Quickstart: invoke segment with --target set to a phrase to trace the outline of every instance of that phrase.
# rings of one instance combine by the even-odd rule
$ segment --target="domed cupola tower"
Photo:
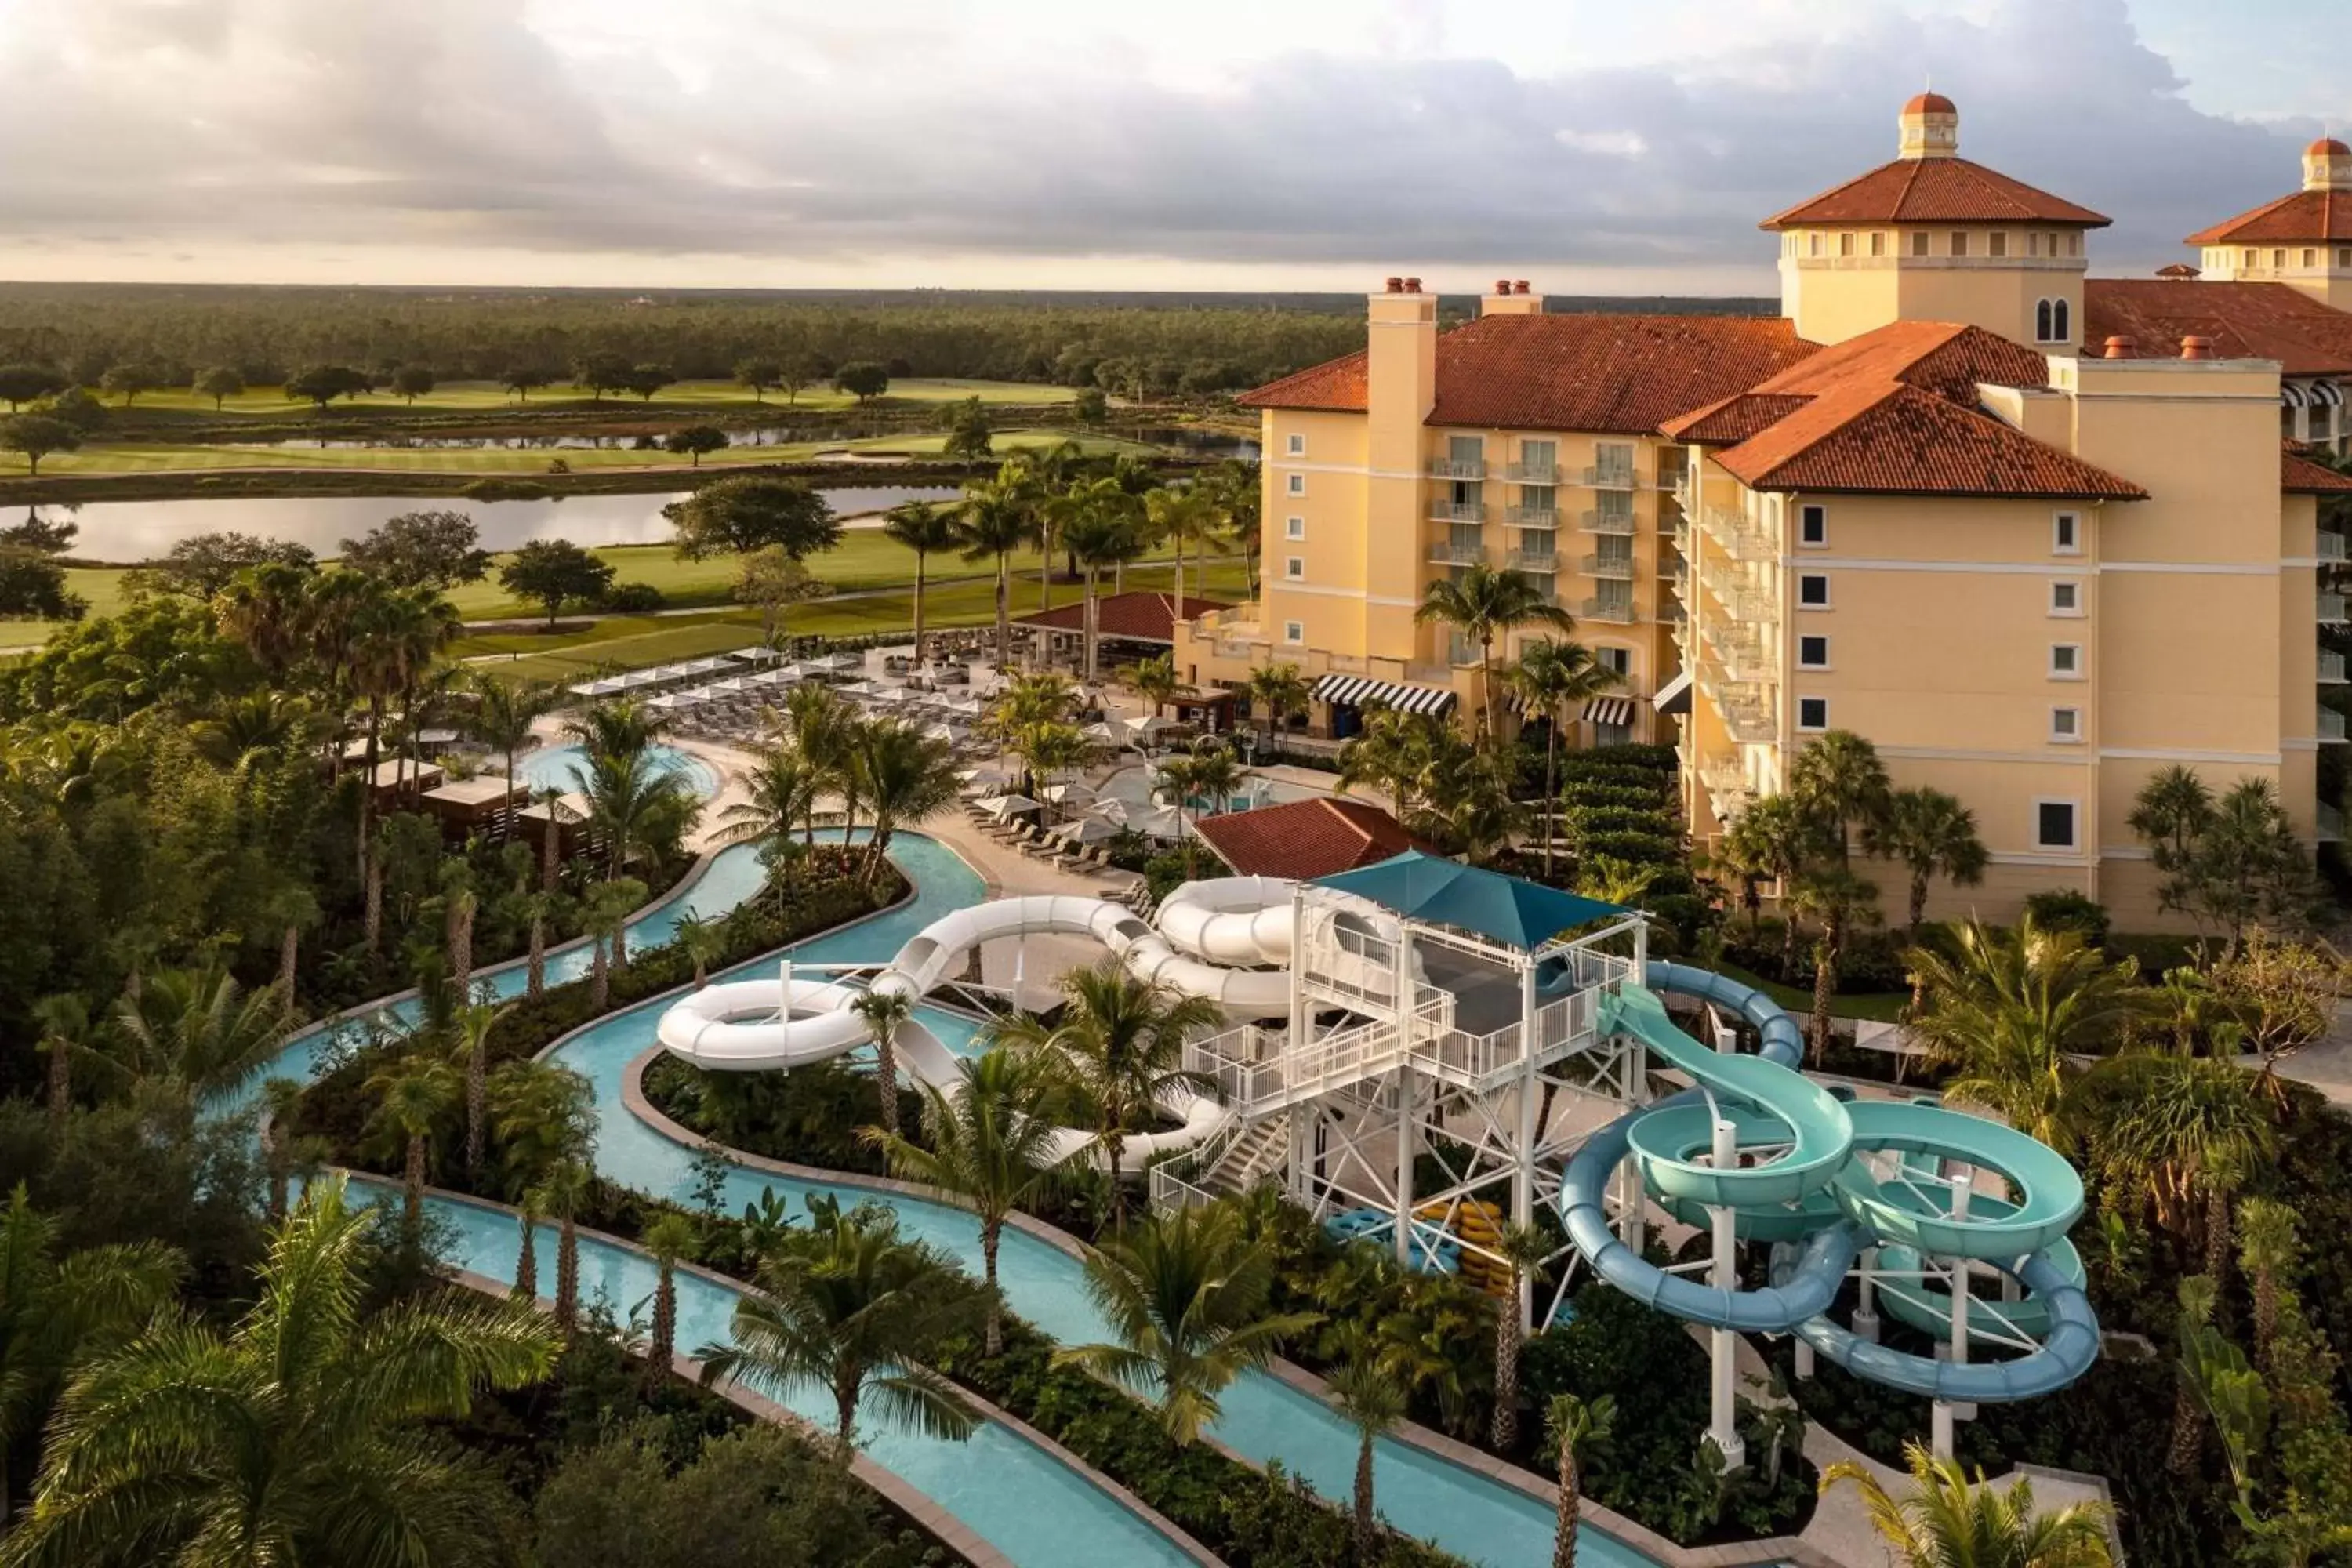
[[[1832,344],[1901,320],[1969,323],[2049,353],[2073,353],[2079,343],[2086,230],[2107,226],[2107,217],[1959,156],[1959,113],[1952,100],[1929,90],[1913,97],[1900,110],[1896,158],[1764,221],[1761,227],[1780,234],[1783,310],[1803,338]]]
[[[2199,247],[2202,278],[2211,281],[2273,282],[2286,285],[2334,309],[2352,310],[2352,146],[2332,136],[2312,142],[2303,153],[2301,189],[2189,237],[2187,243]]]

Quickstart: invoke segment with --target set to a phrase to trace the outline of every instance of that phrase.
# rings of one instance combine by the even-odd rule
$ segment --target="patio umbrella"
[[[1133,810],[1127,802],[1116,796],[1106,796],[1093,803],[1087,810],[1091,817],[1117,827],[1126,826],[1129,824]]]
[[[1129,821],[1129,826],[1134,830],[1154,838],[1172,840],[1181,837],[1183,830],[1183,822],[1179,813],[1172,807],[1159,807]]]
[[[739,678],[727,678],[709,683],[700,689],[711,695],[729,695],[739,694],[748,689],[746,682]]]
[[[969,767],[958,770],[957,776],[964,784],[1001,782],[1008,776],[1006,771],[1000,767],[991,765]]]
[[[1153,714],[1135,721],[1133,727],[1139,733],[1148,738],[1153,736],[1167,729],[1174,727],[1174,721]]]
[[[849,672],[863,671],[866,662],[863,654],[844,652],[821,661],[824,666],[839,672]]]
[[[969,731],[960,727],[941,723],[929,726],[923,732],[926,738],[958,745],[968,738]]]
[[[1081,817],[1053,832],[1052,837],[1073,845],[1079,846],[1106,841],[1118,837],[1120,829],[1109,823],[1096,817]]]
[[[1096,793],[1083,783],[1066,782],[1051,784],[1040,793],[1045,800],[1059,805],[1078,804],[1092,801]]]
[[[1000,821],[1008,820],[1013,816],[1039,811],[1042,803],[1024,795],[1015,794],[992,798],[982,804],[985,814]]]
[[[1128,742],[1127,729],[1118,721],[1107,721],[1087,726],[1085,732],[1088,739],[1115,747],[1125,746]]]
[[[981,716],[986,706],[976,697],[965,696],[950,699],[942,705],[949,710],[957,714],[971,717]]]

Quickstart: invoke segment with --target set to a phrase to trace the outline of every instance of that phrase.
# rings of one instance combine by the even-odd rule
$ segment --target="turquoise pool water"
[[[1220,810],[1241,811],[1262,805],[1286,804],[1328,794],[1287,782],[1251,773],[1245,790],[1230,797]],[[1126,767],[1111,774],[1102,784],[1100,794],[1116,797],[1132,806],[1148,807],[1160,803],[1153,798],[1153,768],[1140,765]],[[1187,801],[1187,810],[1211,810],[1210,802],[1197,797]]]
[[[940,1501],[1025,1568],[1075,1568],[1187,1561],[1108,1496],[1011,1433],[994,1430],[968,1446],[940,1444],[905,1433],[876,1433],[875,1457]],[[1490,1568],[1531,1568],[1550,1561],[1551,1510],[1479,1474],[1394,1441],[1381,1441],[1374,1460],[1381,1511],[1394,1526]],[[552,1057],[593,1083],[599,1127],[596,1163],[605,1175],[639,1189],[685,1201],[693,1185],[692,1153],[626,1114],[619,1089],[626,1064],[652,1046],[664,998],[604,1018],[565,1041]],[[1225,1394],[1216,1436],[1256,1462],[1277,1460],[1328,1498],[1349,1496],[1358,1440],[1352,1428],[1325,1406],[1267,1374],[1248,1374]],[[922,835],[898,834],[891,852],[919,890],[907,905],[792,949],[796,963],[880,963],[935,918],[983,898],[982,879],[952,851]],[[1080,1265],[1055,1247],[1012,1230],[1001,1246],[1000,1279],[1013,1309],[1066,1344],[1107,1339],[1108,1330],[1086,1296]],[[976,1222],[961,1209],[845,1184],[799,1184],[737,1166],[727,1176],[725,1201],[738,1207],[770,1187],[800,1210],[813,1191],[881,1202],[897,1211],[904,1231],[952,1253],[977,1275],[981,1260]],[[666,942],[684,910],[722,908],[757,889],[760,871],[748,848],[723,852],[692,889],[631,928],[634,942]],[[461,1204],[436,1205],[466,1239],[458,1263],[495,1278],[510,1279],[518,1239],[512,1220]],[[623,1250],[601,1247],[593,1265],[583,1253],[583,1291],[602,1289],[622,1315],[651,1290],[651,1268]],[[698,1344],[725,1332],[727,1293],[703,1282],[689,1329],[682,1290],[680,1343]],[[1580,1532],[1580,1558],[1601,1568],[1635,1568],[1653,1560],[1589,1526]],[[923,1019],[951,1045],[970,1049],[972,1026],[957,1016],[926,1008]],[[730,979],[774,972],[778,954],[729,971]],[[490,976],[504,995],[522,986],[520,967]]]
[[[552,788],[568,792],[581,787],[575,776],[585,772],[583,749],[574,744],[536,750],[517,760],[518,775],[534,793]],[[713,766],[689,752],[675,747],[657,745],[649,748],[647,753],[658,772],[680,775],[701,800],[716,797],[721,783]]]

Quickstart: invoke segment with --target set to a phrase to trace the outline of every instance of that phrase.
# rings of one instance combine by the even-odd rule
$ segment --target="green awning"
[[[1409,850],[1374,865],[1315,879],[1313,885],[1354,894],[1412,920],[1470,931],[1528,952],[1566,929],[1627,913],[1622,908],[1492,871]]]

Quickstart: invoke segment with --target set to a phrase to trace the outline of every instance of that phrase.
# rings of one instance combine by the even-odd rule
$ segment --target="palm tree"
[[[1059,1074],[1095,1129],[1095,1144],[1104,1152],[1110,1179],[1113,1228],[1124,1223],[1122,1162],[1126,1134],[1139,1130],[1157,1105],[1181,1090],[1197,1089],[1202,1080],[1181,1068],[1185,1038],[1218,1027],[1223,1016],[1213,1002],[1132,976],[1117,958],[1108,959],[1093,967],[1072,970],[1062,977],[1063,1021],[1052,1029],[1026,1014],[998,1020],[990,1026],[990,1041],[1036,1054]]]
[[[2091,1132],[2094,1158],[2117,1183],[2154,1196],[2159,1217],[2180,1230],[2193,1198],[2202,1195],[2204,1273],[2219,1286],[2227,1279],[2232,1199],[2236,1188],[2268,1160],[2276,1142],[2274,1123],[2252,1077],[2229,1061],[2146,1051],[2116,1058],[2095,1072],[2090,1089],[2099,1111]]]
[[[585,901],[584,922],[593,941],[591,973],[591,1007],[594,1012],[602,1013],[609,1004],[611,969],[625,963],[625,931],[630,914],[646,900],[647,887],[636,879],[625,878],[599,884],[590,890]]]
[[[585,797],[589,832],[606,840],[608,878],[618,878],[631,863],[655,844],[680,837],[699,815],[699,802],[683,774],[662,768],[649,752],[589,752],[584,768],[574,766],[574,780]]]
[[[520,1238],[514,1281],[509,1292],[510,1298],[534,1306],[537,1300],[537,1281],[536,1227],[540,1215],[536,1201],[539,1194],[532,1190],[524,1194],[516,1205]]]
[[[1779,883],[1784,895],[1812,858],[1826,847],[1820,823],[1790,795],[1782,794],[1752,800],[1728,826],[1722,846],[1723,858],[1748,882],[1751,915],[1756,908],[1752,888],[1755,880],[1769,879]],[[1782,967],[1784,974],[1793,966],[1796,931],[1793,921],[1784,924]]]
[[[1840,865],[1822,867],[1801,877],[1785,900],[1790,919],[1808,914],[1821,922],[1821,936],[1816,944],[1811,1020],[1811,1043],[1816,1068],[1825,1059],[1832,1031],[1832,1004],[1850,927],[1875,919],[1876,888]]]
[[[896,1034],[911,1017],[914,1008],[912,997],[903,989],[894,988],[887,991],[865,990],[853,1001],[852,1009],[866,1026],[877,1057],[877,1086],[880,1130],[893,1138],[899,1133],[898,1078],[895,1047]]]
[[[544,1180],[529,1200],[529,1206],[537,1212],[554,1215],[559,1221],[557,1265],[553,1318],[567,1345],[577,1333],[579,1307],[578,1214],[588,1199],[593,1179],[591,1168],[579,1157],[562,1159],[548,1171]]]
[[[561,688],[551,682],[507,679],[481,672],[473,684],[478,699],[468,726],[476,738],[504,755],[506,777],[511,784],[517,779],[517,754],[530,739],[538,720],[556,710],[567,699]],[[510,809],[501,820],[501,836],[512,834],[515,818]]]
[[[1356,787],[1369,785],[1386,793],[1400,821],[1412,820],[1428,796],[1439,741],[1437,721],[1381,706],[1367,713],[1363,729],[1342,746],[1334,793],[1343,795]]]
[[[1961,1076],[1947,1089],[1950,1097],[1990,1108],[2020,1129],[2063,1151],[2073,1142],[2073,1057],[2101,1052],[2141,1014],[2145,1004],[2135,959],[2110,963],[2076,933],[2042,931],[2029,912],[2012,931],[1970,921],[1958,929],[1953,954],[1914,949],[1907,956],[1923,1002],[1910,1026],[1942,1061],[1958,1064]]]
[[[1549,1234],[1533,1226],[1512,1224],[1504,1229],[1496,1245],[1508,1270],[1508,1292],[1497,1304],[1491,1446],[1497,1454],[1509,1455],[1517,1447],[1518,1425],[1517,1393],[1522,1330],[1522,1299],[1528,1281],[1556,1249]]]
[[[1438,578],[1428,584],[1414,616],[1417,624],[1442,623],[1478,646],[1481,678],[1480,738],[1487,744],[1494,742],[1495,674],[1493,658],[1494,643],[1514,630],[1531,626],[1549,626],[1564,636],[1574,630],[1574,617],[1547,598],[1529,578],[1515,571],[1496,571],[1480,563],[1466,568],[1459,578]]]
[[[306,1086],[298,1079],[275,1076],[263,1083],[260,1096],[268,1124],[263,1151],[268,1185],[267,1212],[273,1222],[283,1219],[288,1211],[292,1181],[298,1164],[308,1163],[307,1155],[323,1152],[323,1140],[298,1138],[293,1130]]]
[[[512,1008],[474,1002],[460,1008],[457,1017],[460,1055],[464,1063],[465,1079],[466,1127],[465,1164],[469,1176],[480,1173],[486,1143],[488,1070],[487,1043],[490,1031]]]
[[[438,1120],[457,1099],[459,1085],[447,1064],[418,1050],[374,1074],[368,1079],[367,1089],[378,1100],[373,1119],[380,1128],[399,1136],[404,1145],[404,1233],[412,1247],[420,1240],[431,1138]]]
[[[1010,556],[1031,542],[1034,531],[1033,508],[1026,477],[1017,464],[1007,462],[992,480],[967,482],[957,526],[964,560],[975,562],[993,557],[995,566],[996,662],[1000,671],[1010,665],[1009,565]],[[1050,579],[1050,563],[1042,574]]]
[[[228,1332],[194,1318],[159,1316],[134,1339],[82,1367],[59,1401],[34,1504],[6,1544],[5,1560],[23,1568],[123,1561],[255,1564],[315,1562],[446,1563],[471,1561],[500,1516],[504,1494],[473,1470],[451,1461],[424,1423],[465,1417],[482,1391],[519,1389],[548,1376],[558,1348],[539,1314],[517,1305],[441,1295],[362,1315],[371,1216],[347,1204],[341,1182],[316,1186],[275,1233],[253,1305]]]
[[[1979,884],[1990,858],[1971,811],[1955,796],[1931,788],[1920,787],[1893,793],[1883,822],[1864,825],[1864,844],[1870,853],[1904,863],[1909,874],[1907,921],[1910,941],[1917,942],[1931,878],[1939,874],[1959,887]]]
[[[1910,1568],[1955,1568],[1961,1564],[2004,1568],[2108,1568],[2113,1562],[2107,1531],[2109,1510],[2105,1503],[2082,1500],[2048,1512],[2036,1508],[2031,1480],[2022,1477],[1997,1490],[1979,1472],[1973,1482],[1956,1460],[1936,1458],[1917,1442],[1906,1442],[1905,1453],[1913,1485],[1911,1494],[1897,1500],[1864,1467],[1850,1462],[1834,1463],[1822,1472],[1819,1487],[1824,1496],[1839,1483],[1852,1481],[1859,1489],[1870,1521],[1884,1542]]]
[[[985,1353],[992,1359],[1002,1352],[1002,1298],[998,1281],[998,1256],[1004,1224],[1012,1214],[1028,1205],[1059,1178],[1055,1152],[1058,1131],[1051,1121],[1057,1096],[1056,1076],[1035,1058],[996,1047],[958,1063],[958,1079],[950,1090],[919,1082],[929,1148],[885,1130],[868,1129],[861,1135],[885,1154],[895,1175],[940,1188],[978,1216],[988,1302],[984,1334]]]
[[[820,773],[795,746],[772,745],[759,749],[752,767],[742,780],[746,797],[725,807],[713,837],[719,844],[755,843],[776,887],[780,908],[791,889],[794,855],[791,834],[799,826],[813,843],[814,814],[823,785]]]
[[[556,909],[558,896],[549,891],[535,889],[521,895],[520,905],[527,922],[526,997],[535,1003],[544,995],[546,973],[546,942],[549,922]]]
[[[1521,701],[1523,711],[1547,720],[1543,874],[1548,881],[1553,871],[1552,818],[1558,808],[1557,755],[1559,737],[1571,704],[1579,705],[1623,683],[1618,672],[1596,659],[1591,649],[1579,642],[1545,638],[1528,644],[1504,679]]]
[[[1073,1346],[1055,1352],[1055,1364],[1077,1366],[1153,1398],[1164,1430],[1180,1447],[1192,1444],[1219,1417],[1218,1395],[1246,1371],[1265,1365],[1284,1341],[1321,1321],[1316,1313],[1271,1314],[1267,1306],[1276,1268],[1271,1238],[1252,1239],[1231,1207],[1212,1205],[1150,1214],[1104,1243],[1085,1263],[1089,1296],[1108,1321],[1118,1342]]]
[[[1196,484],[1166,486],[1150,491],[1143,500],[1151,534],[1174,547],[1174,569],[1171,601],[1177,619],[1185,619],[1186,589],[1185,574],[1186,549],[1189,544],[1205,545],[1215,534],[1221,521],[1215,499]]]
[[[1555,1394],[1547,1409],[1547,1437],[1556,1455],[1558,1497],[1552,1568],[1575,1568],[1581,1496],[1580,1466],[1588,1450],[1605,1442],[1611,1435],[1617,1413],[1613,1396],[1604,1394],[1587,1400],[1573,1394]]]
[[[71,1365],[127,1339],[172,1301],[184,1268],[178,1252],[152,1242],[94,1247],[58,1255],[57,1222],[33,1209],[26,1184],[17,1184],[0,1219],[0,1515],[12,1501],[6,1456],[43,1423]]]
[[[1139,660],[1127,668],[1119,676],[1122,682],[1149,702],[1149,716],[1158,717],[1166,704],[1185,689],[1184,683],[1176,673],[1172,652]]]
[[[442,862],[439,878],[445,910],[445,952],[448,993],[453,1005],[463,1006],[471,999],[473,971],[473,934],[478,906],[468,860],[453,857]]]
[[[961,786],[955,752],[948,742],[927,736],[900,721],[884,719],[866,725],[860,738],[856,764],[875,821],[867,853],[866,875],[869,879],[879,871],[894,833],[901,827],[918,826],[956,805]]]
[[[2137,794],[2126,824],[2136,835],[2150,842],[2161,870],[2170,870],[2183,864],[2214,816],[2213,795],[2199,774],[2185,765],[2172,764],[2151,773]]]
[[[677,1308],[676,1268],[681,1258],[689,1258],[699,1244],[699,1233],[694,1221],[685,1215],[670,1212],[662,1214],[643,1232],[643,1245],[656,1264],[656,1275],[645,1367],[646,1386],[656,1386],[671,1373],[676,1348]]]
[[[1852,830],[1856,825],[1869,830],[1885,822],[1893,793],[1888,775],[1871,742],[1851,731],[1832,730],[1814,739],[1801,751],[1790,768],[1788,793],[1821,823],[1835,848],[1841,868],[1850,864]]]
[[[46,1099],[49,1133],[53,1141],[62,1133],[72,1103],[72,1058],[91,1050],[97,1026],[86,996],[74,991],[43,996],[33,1005],[32,1016],[40,1032],[37,1048],[47,1059]]]
[[[707,985],[709,963],[726,950],[727,931],[723,923],[690,910],[677,920],[672,940],[692,964],[694,989],[700,990]]]
[[[977,1303],[952,1259],[929,1244],[901,1238],[895,1212],[876,1205],[844,1213],[833,1197],[812,1194],[809,1230],[795,1233],[758,1264],[758,1289],[740,1298],[732,1317],[732,1342],[701,1348],[705,1384],[730,1377],[782,1397],[810,1385],[827,1391],[835,1401],[835,1453],[845,1466],[855,1454],[859,1407],[871,1399],[893,1421],[935,1437],[961,1441],[977,1429],[981,1418],[953,1385],[916,1361],[931,1344],[970,1321]]]
[[[862,773],[857,763],[866,721],[853,704],[828,687],[805,683],[788,693],[783,717],[791,738],[804,764],[813,772],[818,790],[830,789],[843,800],[845,844],[852,832],[862,791]],[[803,841],[814,844],[813,810]]]
[[[2272,1364],[2279,1319],[2282,1279],[2294,1269],[2300,1254],[2296,1237],[2296,1213],[2289,1205],[2266,1197],[2249,1197],[2241,1205],[2239,1217],[2241,1263],[2252,1283],[2254,1341],[2258,1363],[2268,1369]]]
[[[588,755],[628,756],[648,750],[659,738],[668,724],[667,715],[632,699],[596,703],[573,714],[562,728]]]
[[[243,1087],[274,1058],[285,1039],[286,1020],[272,990],[245,992],[229,974],[207,969],[164,969],[147,975],[135,991],[128,990],[118,999],[112,1016],[113,1061],[135,1080],[166,1085],[190,1104]]]
[[[596,1126],[593,1088],[583,1075],[544,1060],[517,1059],[501,1065],[490,1080],[490,1110],[501,1154],[503,1192],[521,1194],[546,1182],[563,1163],[586,1161],[593,1145]]]
[[[910,500],[885,512],[882,531],[886,537],[911,552],[916,558],[912,601],[913,637],[917,663],[924,662],[926,652],[924,616],[928,556],[959,547],[964,539],[950,509]]]
[[[1097,679],[1099,636],[1100,573],[1105,566],[1126,562],[1139,552],[1139,542],[1131,516],[1132,501],[1109,479],[1099,479],[1074,489],[1067,499],[1068,510],[1061,525],[1061,538],[1080,564],[1084,576],[1084,601],[1082,625],[1083,679],[1091,683]]]
[[[1377,1440],[1403,1419],[1409,1409],[1409,1392],[1370,1345],[1351,1334],[1346,1352],[1327,1375],[1334,1406],[1355,1427],[1359,1441],[1352,1495],[1354,1542],[1358,1563],[1369,1564],[1378,1561],[1379,1530],[1376,1510],[1374,1457]]]

